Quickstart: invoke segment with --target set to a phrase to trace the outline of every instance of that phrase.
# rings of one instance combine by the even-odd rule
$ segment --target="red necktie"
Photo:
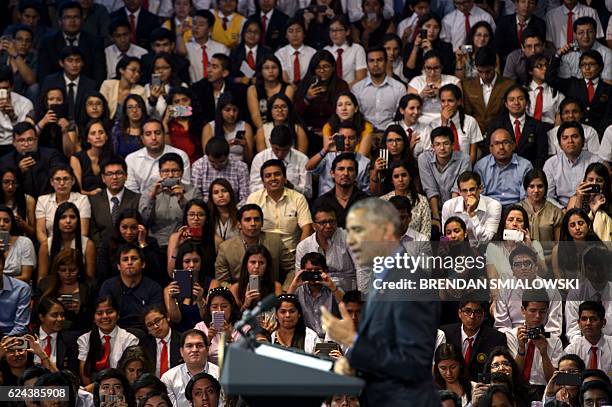
[[[254,70],[255,70],[256,67],[255,62],[253,55],[253,51],[249,50],[246,61],[250,68]]]
[[[105,335],[104,338],[104,342],[103,347],[104,353],[101,359],[96,362],[95,369],[97,371],[99,371],[109,367],[109,363],[110,353],[111,349],[110,342],[111,337],[109,335]],[[92,334],[96,334],[93,331]]]
[[[419,34],[421,29],[421,27],[420,23],[417,23],[414,30],[412,34],[411,42],[414,42]]]
[[[453,149],[454,147],[454,151],[459,151],[460,149],[458,132],[456,127],[453,121],[451,120],[449,125],[453,133],[454,144]]]
[[[293,65],[294,71],[293,76],[294,74],[293,82],[296,84],[300,82],[301,75],[300,71],[299,51],[295,51],[294,55],[295,55],[294,59],[294,63]]]
[[[590,352],[591,350],[591,354],[589,362],[589,369],[598,369],[598,360],[597,353],[598,347],[591,347]]]
[[[130,14],[129,17],[129,21],[131,32],[131,41],[132,43],[136,43],[136,22],[134,14]]]
[[[206,45],[202,45],[202,58],[203,74],[203,78],[206,78],[207,76],[208,56],[206,50]]]
[[[160,378],[168,369],[168,349],[166,341],[162,339],[161,341],[162,345],[162,348],[160,354]]]
[[[543,105],[543,87],[538,85],[537,90],[538,92],[536,96],[536,99],[534,111],[534,118],[541,121],[542,117]]]
[[[531,372],[535,351],[535,344],[530,339],[529,343],[524,362],[524,366],[522,374],[523,374],[523,378],[526,383],[529,384]]]
[[[222,19],[222,24],[223,30],[227,30],[227,28],[228,18],[224,16]]]
[[[343,62],[342,55],[344,50],[342,48],[338,48],[337,51],[338,57],[337,55],[336,64],[336,74],[338,78],[343,78]]]
[[[470,14],[469,12],[464,12],[465,20],[465,24],[466,40],[469,38],[467,38],[468,36],[470,31],[471,25],[470,27],[470,22],[469,18]]]
[[[523,31],[524,29],[526,24],[524,23],[519,23],[519,27],[517,32],[517,36],[519,44],[519,47],[522,43],[522,37]]]
[[[263,44],[265,44],[265,40],[267,25],[267,17],[268,16],[264,15],[262,17],[262,26],[261,41],[259,41]]]
[[[414,132],[415,131],[411,128],[408,128],[407,131],[408,135],[408,139],[409,143],[407,144],[410,144],[411,139]]]
[[[595,91],[594,86],[592,80],[589,80],[587,86],[587,92],[588,102],[591,103],[594,96]]]
[[[573,32],[573,11],[570,10],[568,13],[567,28],[567,44],[569,44],[573,43],[574,39]]]
[[[519,141],[521,137],[520,122],[517,118],[514,122],[514,126],[515,140],[516,145],[518,146]]]
[[[51,342],[51,336],[47,336],[46,339],[46,344],[44,348],[44,352],[50,359],[52,351]]]
[[[465,361],[465,365],[466,369],[467,369],[471,356],[471,355],[473,348],[473,344],[474,338],[467,338],[468,344],[464,357]]]

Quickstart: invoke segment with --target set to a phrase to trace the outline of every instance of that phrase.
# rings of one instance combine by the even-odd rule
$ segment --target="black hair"
[[[525,191],[527,191],[529,184],[533,181],[537,179],[541,180],[544,186],[544,196],[546,196],[548,189],[548,183],[546,175],[541,169],[532,169],[525,174],[523,181],[523,187]]]
[[[609,386],[610,386],[611,382],[611,380],[607,373],[599,369],[584,369],[581,375],[581,381],[584,383],[585,378],[594,377],[605,383]]]
[[[217,59],[220,63],[222,70],[229,71],[231,66],[231,62],[230,58],[226,55],[222,53],[216,53],[212,55],[211,59]]]
[[[217,379],[216,379],[211,375],[205,372],[201,372],[191,377],[191,378],[187,384],[185,390],[184,394],[186,398],[189,402],[193,402],[193,398],[192,391],[193,393],[193,388],[198,381],[205,379],[209,381],[213,387],[213,389],[219,399],[221,391],[221,386]]]
[[[275,122],[272,116],[273,104],[278,100],[282,100],[287,106],[287,119],[285,123],[284,123],[288,128],[294,140],[297,140],[296,127],[297,126],[304,128],[303,123],[299,116],[296,112],[292,100],[288,98],[286,94],[282,93],[278,93],[273,95],[268,99],[266,109],[266,120],[271,123]]]
[[[237,211],[238,211],[237,206],[238,201],[232,185],[226,178],[217,178],[211,182],[209,188],[209,198],[207,203],[213,227],[217,227],[218,222],[221,220],[221,214],[218,207],[215,204],[213,198],[213,189],[215,185],[219,185],[226,189],[230,197],[230,199],[227,206],[232,227],[235,227],[238,222]]]
[[[484,407],[488,407],[492,406],[493,400],[493,396],[498,393],[503,394],[512,405],[514,405],[515,399],[512,393],[508,387],[504,385],[492,385],[481,398],[479,402],[479,406]]]
[[[354,302],[359,304],[363,304],[363,302],[362,293],[358,290],[350,290],[346,292],[345,292],[343,297],[343,301],[345,304],[350,302]]]
[[[589,16],[584,16],[578,18],[574,20],[572,27],[573,32],[576,33],[577,29],[578,26],[583,25],[591,25],[591,26],[595,31],[597,27],[597,25],[596,21],[593,17]]]
[[[56,372],[51,372],[41,375],[38,379],[34,385],[34,387],[60,387],[67,388],[66,398],[71,401],[75,400],[76,392],[75,388],[69,375],[62,371]],[[34,404],[40,405],[40,401],[35,401]]]
[[[393,120],[396,122],[402,122],[404,115],[402,114],[400,109],[406,109],[410,100],[414,100],[418,101],[421,106],[423,105],[423,99],[419,95],[410,93],[404,95],[400,100],[395,114]]]
[[[74,234],[75,250],[77,253],[77,257],[82,263],[85,255],[82,250],[81,223],[80,213],[76,205],[68,201],[60,204],[57,208],[54,216],[53,227],[53,234],[51,240],[51,244],[48,248],[49,256],[51,262],[61,250],[62,242],[62,233],[59,226],[60,220],[64,213],[69,210],[73,211],[76,217],[76,222]]]
[[[120,381],[123,388],[123,396],[129,407],[136,406],[135,402],[134,393],[130,384],[126,377],[119,369],[113,368],[108,368],[99,372],[95,377],[93,394],[94,404],[96,407],[100,407],[101,404],[100,399],[100,386],[102,381],[110,379],[116,379]],[[91,335],[95,337],[100,335]]]
[[[440,400],[444,405],[444,401],[452,401],[453,405],[456,407],[461,407],[462,403],[460,398],[457,394],[452,391],[448,390],[438,390],[438,395],[440,399]],[[422,1],[426,1],[428,0],[424,0]]]
[[[277,297],[276,309],[278,313],[278,311],[282,305],[283,302],[287,302],[292,304],[297,310],[299,315],[297,324],[294,330],[293,336],[292,338],[291,347],[300,349],[304,349],[305,340],[306,332],[306,327],[303,314],[302,307],[299,300],[297,296],[293,294],[283,294]]]
[[[581,114],[584,111],[582,103],[579,99],[572,97],[565,97],[561,102],[559,106],[559,113],[561,113],[568,105],[573,104],[577,105],[580,110]]]
[[[349,152],[343,152],[335,157],[332,163],[331,167],[331,171],[335,171],[336,167],[338,163],[345,160],[349,160],[353,162],[355,165],[355,170],[357,174],[358,172],[358,163],[356,158],[355,153]]]
[[[229,156],[229,143],[223,138],[212,137],[206,144],[205,149],[205,155],[211,157],[216,158],[225,157]]]
[[[109,110],[107,100],[101,93],[96,90],[91,90],[85,94],[84,101],[85,106],[88,100],[93,97],[99,99],[102,103],[103,112],[100,117],[106,125],[110,128]],[[86,124],[92,118],[87,115],[87,109],[83,108],[80,112],[77,123],[82,134],[85,123]],[[46,114],[46,110],[44,113]],[[112,139],[112,133],[111,136]]]
[[[578,355],[574,354],[565,354],[559,359],[558,366],[560,366],[561,361],[568,360],[574,362],[579,371],[581,372],[585,370],[585,362]]]
[[[348,97],[355,106],[357,110],[353,116],[350,120],[353,124],[358,134],[358,139],[365,128],[367,121],[364,115],[359,109],[359,103],[357,98],[352,92],[348,91],[344,91],[337,94],[334,102],[334,106],[337,106],[338,100],[342,97]],[[339,129],[342,121],[334,109],[333,115],[329,118],[328,122],[331,127],[332,132],[336,133]]]
[[[497,55],[494,49],[488,45],[477,50],[474,62],[475,66],[486,67],[495,67],[497,60]]]
[[[265,246],[258,244],[248,246],[242,259],[238,281],[238,297],[243,303],[246,293],[248,284],[249,284],[248,262],[251,256],[258,255],[262,255],[266,260],[266,269],[260,281],[260,292],[261,298],[265,298],[268,294],[275,294],[275,285],[274,272],[275,272],[272,258],[269,250]],[[252,307],[256,306],[253,302]]]
[[[579,62],[580,63],[582,63],[583,59],[588,57],[594,60],[598,64],[599,70],[599,75],[597,76],[600,76],[604,66],[604,62],[601,53],[593,49],[588,49],[590,50],[583,51],[580,57]]]
[[[58,61],[63,61],[67,58],[73,56],[80,56],[83,61],[84,64],[85,62],[85,58],[84,53],[80,47],[74,46],[65,46],[60,52],[58,56]]]
[[[145,258],[144,253],[140,247],[135,244],[131,243],[124,243],[120,245],[119,245],[116,252],[116,264],[119,265],[121,260],[121,255],[125,254],[131,251],[136,251],[138,256],[140,260],[144,262]],[[118,220],[117,224],[121,223]]]
[[[113,155],[101,161],[100,165],[100,169],[102,173],[104,173],[106,169],[106,167],[113,165],[117,165],[121,166],[122,170],[127,173],[127,164],[123,158],[119,156],[115,155]]]
[[[200,336],[203,340],[204,343],[207,349],[209,346],[209,342],[206,334],[202,331],[194,328],[195,329],[191,329],[187,330],[181,334],[180,339],[180,347],[183,348],[185,344],[186,340],[189,336]]]
[[[489,35],[489,40],[488,45],[492,45],[494,42],[494,38],[495,34],[492,27],[488,22],[484,21],[480,21],[472,25],[466,38],[466,45],[474,45],[473,39],[476,33],[479,28],[484,27],[488,31]]]
[[[412,208],[413,210],[412,204],[408,198],[403,196],[395,195],[389,199],[389,202],[394,205],[394,206],[398,211],[405,210],[410,214],[411,214]]]
[[[78,1],[65,1],[59,3],[57,15],[61,18],[63,18],[63,15],[66,10],[71,9],[78,9],[81,16],[83,15],[83,11],[82,7]]]
[[[42,376],[51,372],[49,369],[45,368],[40,365],[35,365],[28,367],[18,379],[18,386],[24,386],[25,382]]]
[[[221,297],[225,299],[229,304],[231,309],[228,324],[232,325],[239,320],[240,320],[241,316],[240,308],[237,304],[234,296],[231,291],[227,288],[222,287],[218,287],[213,289],[209,290],[204,310],[204,316],[202,319],[208,326],[212,321],[212,312],[210,308],[211,304],[213,298],[217,297]]]
[[[16,38],[17,33],[20,31],[24,31],[28,32],[31,36],[33,36],[33,32],[32,28],[27,25],[23,24],[17,24],[13,27],[12,34],[12,38]]]
[[[125,70],[132,62],[135,62],[139,64],[139,66],[142,66],[141,60],[139,58],[130,56],[125,56],[119,60],[116,66],[115,73],[115,78],[113,79],[120,79],[121,77],[121,70]]]
[[[305,25],[302,19],[298,16],[295,16],[290,18],[286,21],[284,31],[286,35],[287,30],[292,26],[295,25],[299,25],[306,34],[306,30]]]
[[[410,141],[406,132],[402,126],[398,124],[390,124],[385,130],[381,139],[381,148],[384,148],[386,146],[387,138],[391,132],[399,135],[402,139],[404,146],[400,156],[398,157],[400,161],[410,161],[411,157],[410,150]],[[389,157],[391,162],[395,162],[398,160],[392,158],[394,157]]]
[[[606,316],[606,312],[601,302],[593,301],[584,301],[579,305],[578,314],[579,319],[582,312],[585,311],[592,311],[596,313],[599,318],[603,321]]]
[[[521,302],[522,308],[527,309],[530,303],[534,302],[537,303],[542,303],[546,304],[546,308],[548,309],[550,305],[550,297],[545,289],[533,289],[529,290],[524,290],[521,298]],[[526,247],[522,245],[518,245],[518,247]],[[521,253],[517,253],[514,257],[519,254]],[[527,254],[527,252],[522,253]],[[531,258],[535,261],[533,257]]]
[[[314,266],[318,266],[322,268],[324,272],[328,272],[328,268],[325,256],[323,254],[316,252],[310,252],[303,255],[300,261],[300,266],[303,270],[305,268],[307,263],[310,262]]]
[[[417,166],[411,161],[403,160],[392,162],[389,166],[389,174],[392,179],[393,173],[395,169],[400,168],[404,168],[408,173],[410,178],[409,187],[409,191],[408,195],[412,203],[416,203],[418,200],[418,192],[417,182],[419,174]]]
[[[13,139],[27,132],[28,131],[33,131],[36,137],[36,130],[33,124],[29,122],[25,121],[17,123],[13,127]],[[0,74],[0,82],[4,81],[1,77],[1,71]]]
[[[369,54],[376,52],[382,52],[384,61],[386,64],[387,60],[387,55],[385,50],[382,46],[378,45],[377,46],[373,46],[369,47],[366,51],[366,61]]]
[[[4,67],[0,67],[0,82],[3,82],[8,81],[11,86],[13,85],[14,81],[14,76],[12,70],[10,66],[2,66]]]
[[[312,211],[312,215],[313,219],[317,213],[333,213],[336,218],[337,218],[337,214],[336,210],[332,205],[325,202],[322,202],[315,205]]]
[[[184,164],[182,158],[176,153],[169,152],[171,153],[166,153],[161,156],[158,162],[158,166],[160,170],[163,165],[167,162],[173,162],[177,164],[181,170],[182,172],[184,169]]]
[[[140,127],[147,121],[148,117],[147,108],[144,99],[140,95],[132,93],[127,96],[124,101],[122,107],[122,112],[121,119],[119,123],[121,136],[123,140],[127,143],[130,139],[129,140],[130,119],[128,113],[128,103],[131,99],[136,102],[142,114],[142,116],[139,123],[135,123]],[[118,148],[118,141],[115,136],[113,142],[116,148],[114,149]]]
[[[132,388],[135,394],[141,389],[149,387],[153,389],[153,391],[158,391],[167,393],[167,388],[165,384],[158,378],[154,374],[148,373],[144,373],[136,379],[132,384]]]
[[[120,18],[115,18],[111,20],[108,30],[110,30],[108,32],[112,35],[118,28],[122,27],[127,28],[131,33],[131,26],[127,18],[123,17],[118,17]]]
[[[450,92],[458,102],[461,102],[463,95],[461,89],[456,85],[451,83],[444,85],[439,89],[438,93],[441,98],[442,92]],[[464,130],[465,116],[465,111],[462,104],[458,103],[457,107],[457,111],[459,116],[459,120],[460,126],[462,133]]]
[[[0,205],[0,212],[6,213],[8,216],[10,220],[11,224],[11,226],[9,230],[9,235],[14,236],[18,236],[21,234],[18,226],[12,209],[4,205]]]
[[[471,385],[469,377],[469,373],[466,367],[466,365],[460,349],[456,348],[452,343],[443,343],[435,349],[434,360],[434,379],[436,383],[440,388],[445,389],[446,387],[446,383],[438,368],[439,362],[446,360],[454,360],[459,366],[459,374],[458,381],[461,386],[470,399],[471,391]]]
[[[219,97],[217,102],[217,106],[215,110],[214,125],[214,132],[213,136],[216,138],[220,138],[225,139],[224,121],[222,111],[228,106],[234,106],[239,112],[239,104],[231,92],[223,92]],[[236,123],[237,124],[240,119],[238,117]]]
[[[579,395],[580,405],[584,405],[584,396],[587,391],[594,390],[599,390],[605,393],[605,396],[608,401],[612,400],[612,392],[610,388],[610,384],[599,380],[593,380],[595,381],[590,381],[582,384]]]
[[[518,84],[514,84],[508,88],[504,94],[503,100],[506,102],[508,97],[511,92],[518,90],[523,93],[523,95],[527,103],[528,106],[530,102],[530,99],[528,91],[524,86]]]
[[[314,84],[317,80],[316,71],[319,64],[324,61],[330,64],[331,66],[332,73],[330,78],[326,85],[325,98],[328,103],[333,103],[339,83],[342,79],[336,75],[336,61],[332,53],[327,50],[318,50],[312,57],[309,63],[307,71],[303,80],[299,84],[295,94],[294,100],[301,100],[305,97],[310,86]]]
[[[263,212],[260,206],[256,204],[252,203],[248,203],[239,208],[239,209],[237,213],[237,217],[239,222],[241,221],[243,216],[245,212],[254,210],[257,211],[263,222]]]
[[[264,174],[264,170],[269,167],[276,167],[280,168],[283,175],[286,179],[286,167],[284,161],[279,159],[269,159],[263,163],[260,169],[260,176],[263,181]]]
[[[207,20],[208,26],[211,30],[215,22],[215,17],[213,13],[208,10],[203,9],[201,10],[196,10],[194,14],[193,13],[193,17],[201,17]]]
[[[140,361],[143,366],[143,373],[149,373],[153,374],[155,369],[155,364],[150,358],[146,351],[142,346],[136,345],[132,345],[125,349],[122,355],[117,363],[117,368],[121,371],[127,376],[126,370],[128,365],[132,362],[136,361]]]
[[[449,127],[445,126],[442,126],[435,128],[431,131],[430,136],[430,140],[433,145],[435,138],[440,137],[444,137],[448,139],[453,145],[454,141],[454,137],[452,131]]]
[[[457,186],[459,187],[461,183],[468,182],[466,181],[474,180],[479,188],[482,184],[481,176],[477,172],[471,171],[466,171],[462,173],[458,176],[457,182]]]
[[[531,38],[537,38],[543,43],[544,43],[544,39],[539,31],[536,30],[529,27],[526,27],[523,32],[521,37],[522,45],[524,46],[526,39]]]
[[[467,227],[465,222],[461,217],[455,216],[451,216],[444,222],[443,229],[443,235],[447,225],[453,222],[458,223],[461,227],[463,231],[467,233]],[[472,302],[474,301],[469,301]]]
[[[89,347],[85,362],[84,371],[87,376],[91,377],[96,371],[96,363],[103,357],[104,351],[101,338],[100,338],[98,326],[93,321],[89,339]],[[120,309],[118,304],[114,297],[110,296],[102,296],[95,301],[94,308],[94,312],[101,304],[108,303],[118,314]],[[97,386],[94,386],[94,397],[96,393]],[[117,370],[122,376],[124,375]],[[104,372],[103,369],[100,373]],[[127,379],[125,381],[127,384]]]
[[[157,390],[153,390],[144,395],[144,396],[140,401],[138,405],[138,407],[145,407],[149,399],[153,398],[154,397],[158,397],[162,399],[166,404],[166,405],[171,407],[172,403],[166,391]]]
[[[346,41],[349,46],[352,46],[353,43],[352,38],[350,34],[351,27],[350,22],[349,22],[347,17],[343,14],[337,14],[328,22],[330,23],[326,26],[330,29],[331,29],[331,25],[336,22],[341,24],[344,28],[345,30],[349,32],[349,33],[346,38]]]
[[[293,146],[294,140],[293,134],[288,126],[284,125],[276,125],[272,130],[270,137],[270,145],[276,145],[280,147],[286,147]]]
[[[529,223],[529,217],[527,212],[522,206],[517,204],[514,204],[505,208],[500,219],[498,230],[496,235],[495,240],[502,241],[503,239],[503,232],[505,228],[505,223],[508,216],[512,211],[518,211],[522,213],[523,217],[523,230],[530,230]]]

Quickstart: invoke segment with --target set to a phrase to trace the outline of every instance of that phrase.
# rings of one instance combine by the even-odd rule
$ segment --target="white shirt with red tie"
[[[364,48],[359,44],[354,43],[350,46],[346,43],[340,46],[335,45],[327,46],[324,49],[332,53],[337,62],[339,56],[338,49],[342,49],[342,78],[349,84],[355,80],[355,71],[363,69],[367,69],[366,54]]]
[[[546,385],[548,382],[544,374],[542,357],[536,345],[534,352],[530,375],[529,384],[536,385]],[[562,354],[563,349],[561,341],[559,337],[555,335],[551,335],[551,337],[547,339],[547,354],[550,359],[553,366],[554,367],[558,366],[558,362]],[[519,344],[517,335],[518,327],[516,327],[511,330],[506,332],[507,342],[508,348],[515,359],[518,353]],[[529,342],[528,340],[525,346],[525,363],[527,357]]]
[[[466,43],[466,18],[463,12],[457,9],[443,17],[440,37],[441,40],[451,43],[453,47],[453,51],[457,51],[460,47]],[[469,13],[469,22],[470,28],[480,21],[484,21],[490,24],[494,32],[497,27],[491,15],[487,12],[477,6],[473,6]]]
[[[44,331],[42,327],[39,330],[39,341],[40,345],[45,353],[47,348],[47,341],[50,340],[50,344],[51,350],[48,355],[50,359],[53,363],[57,364],[57,342],[58,332],[54,333],[48,334]],[[34,364],[41,364],[41,360],[36,354],[34,357]]]
[[[229,56],[230,50],[224,45],[209,38],[207,42],[202,45],[196,42],[189,42],[185,44],[187,50],[187,54],[190,64],[189,72],[192,83],[194,83],[204,78],[203,59],[203,45],[205,46],[209,64],[214,54],[219,53]]]
[[[542,95],[542,108],[541,121],[547,123],[554,124],[556,115],[559,110],[560,103],[564,99],[564,95],[560,92],[556,92],[545,82],[539,85],[535,82],[531,81],[528,87],[528,91],[530,102],[527,107],[527,111],[530,116],[535,118],[535,111],[538,95],[540,91],[538,88],[541,87]]]
[[[171,367],[170,360],[170,341],[172,330],[171,332],[171,328],[165,338],[155,338],[156,342],[156,361],[155,374],[157,377],[161,377],[160,371],[162,350],[163,348],[162,340],[166,341],[167,351],[167,365],[168,371]]]
[[[597,368],[603,371],[609,375],[612,375],[612,337],[602,334],[599,340],[596,344],[591,344],[584,336],[574,337],[574,339],[565,349],[563,353],[566,354],[576,354],[584,361],[587,369]],[[592,347],[597,347],[596,354],[595,367],[591,366],[593,355]]]
[[[281,61],[283,71],[290,82],[294,82],[294,71],[295,51],[299,52],[298,56],[300,72],[300,80],[304,78],[307,72],[310,61],[316,52],[315,48],[305,45],[303,45],[297,49],[293,48],[290,44],[281,48],[275,52],[275,56]]]

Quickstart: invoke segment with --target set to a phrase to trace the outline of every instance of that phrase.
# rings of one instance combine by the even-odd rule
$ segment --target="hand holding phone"
[[[503,234],[503,240],[506,241],[511,241],[522,242],[524,239],[524,233],[518,230],[516,230],[504,229]]]
[[[345,139],[343,135],[339,133],[337,133],[333,135],[336,147],[336,151],[341,152],[345,151]]]
[[[222,331],[223,331],[224,324],[225,320],[224,312],[222,311],[212,311],[211,315],[212,317],[212,324],[214,328],[218,333]]]
[[[192,298],[193,282],[193,273],[189,270],[174,270],[173,275],[173,279],[179,284],[179,290],[178,299]]]
[[[260,281],[260,277],[257,275],[249,275],[249,289],[251,290],[255,290],[259,291],[260,289],[259,283]]]

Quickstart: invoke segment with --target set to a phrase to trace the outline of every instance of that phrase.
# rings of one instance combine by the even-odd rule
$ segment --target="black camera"
[[[308,281],[319,282],[322,280],[322,276],[320,272],[316,271],[303,271],[300,277],[302,281]]]
[[[526,333],[528,339],[538,339],[541,337],[539,336],[544,336],[546,338],[550,338],[550,333],[545,331],[543,326],[539,327],[531,328],[528,328]]]

